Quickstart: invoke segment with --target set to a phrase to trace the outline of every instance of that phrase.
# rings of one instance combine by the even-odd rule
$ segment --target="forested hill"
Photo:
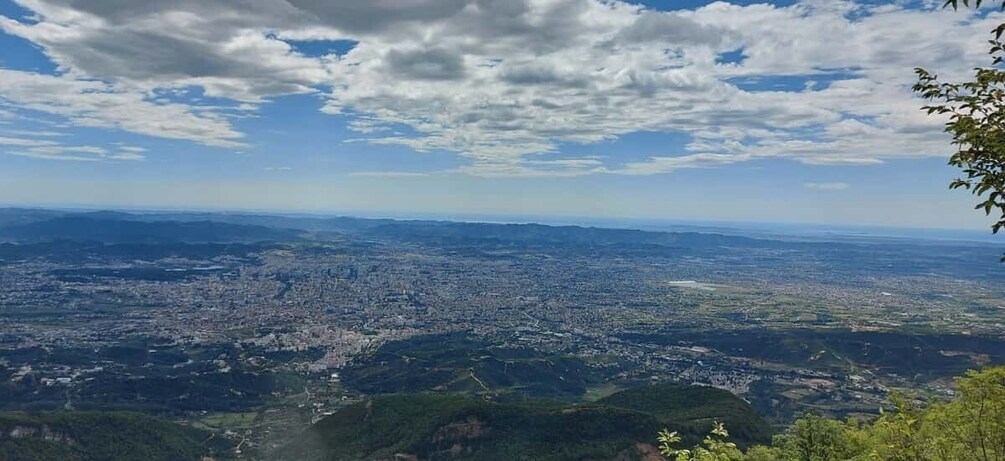
[[[509,459],[560,460],[575,459],[635,459],[653,453],[657,430],[666,427],[681,432],[688,441],[698,441],[717,419],[736,429],[736,439],[743,443],[766,442],[771,438],[768,426],[744,401],[725,391],[703,387],[666,384],[660,386],[620,392],[596,403],[575,405],[538,400],[532,403],[497,403],[459,395],[410,394],[382,396],[351,406],[322,420],[284,448],[276,457],[285,460],[400,459],[439,459],[466,460]]]
[[[116,412],[51,412],[47,413],[0,413],[0,460],[11,461],[57,460],[62,461],[106,460],[129,461],[167,461],[198,460],[210,457],[217,459],[229,459],[232,447],[228,440],[205,431],[140,414]]]

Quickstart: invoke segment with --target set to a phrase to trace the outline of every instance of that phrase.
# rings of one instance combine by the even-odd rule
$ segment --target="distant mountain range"
[[[999,276],[995,271],[1002,247],[986,243],[922,240],[865,239],[852,241],[798,240],[691,232],[668,232],[571,226],[552,226],[537,224],[503,224],[436,221],[404,221],[342,217],[292,217],[272,215],[213,213],[127,213],[108,211],[82,213],[24,209],[0,209],[0,242],[23,244],[66,241],[112,244],[213,243],[379,242],[436,248],[458,256],[505,257],[511,253],[539,252],[555,255],[572,252],[582,255],[691,257],[696,258],[721,258],[723,264],[790,264],[801,257],[803,263],[818,266],[823,272],[858,274],[873,271],[906,275],[938,273],[961,278],[986,278]]]
[[[825,241],[819,236],[812,241],[774,239],[762,233],[755,238],[711,231],[666,231],[561,225],[378,219],[346,217],[312,217],[230,213],[129,213],[114,211],[76,212],[40,209],[0,208],[0,238],[10,241],[87,240],[111,243],[158,241],[218,242],[225,241],[272,241],[296,238],[305,233],[316,233],[323,237],[328,233],[362,236],[420,243],[504,242],[545,245],[621,245],[679,247],[717,247],[802,248],[838,243]],[[980,244],[971,242],[940,241],[941,246],[972,246]],[[903,244],[908,241],[881,239],[876,243]],[[845,245],[869,243],[864,239],[854,243],[839,239]]]
[[[102,212],[61,216],[34,215],[20,219],[7,218],[7,226],[0,227],[0,239],[26,243],[66,240],[111,243],[209,242],[253,242],[297,239],[297,232],[255,225],[235,224],[210,221],[170,221],[148,222],[132,220],[132,215]]]

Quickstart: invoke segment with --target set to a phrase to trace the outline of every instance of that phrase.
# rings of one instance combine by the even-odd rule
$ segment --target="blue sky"
[[[996,12],[950,12],[926,4],[822,1],[767,3],[648,2],[641,4],[587,0],[421,0],[397,4],[299,0],[284,2],[141,2],[45,0],[0,0],[0,200],[8,205],[308,211],[362,214],[480,214],[798,222],[982,229],[989,224],[964,192],[946,190],[956,171],[945,165],[949,145],[938,120],[924,117],[911,93],[912,67],[923,66],[955,79],[986,58],[982,36],[1002,18]]]

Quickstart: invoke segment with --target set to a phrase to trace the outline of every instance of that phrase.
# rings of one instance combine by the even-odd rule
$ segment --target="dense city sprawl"
[[[874,413],[894,389],[931,397],[954,393],[950,377],[978,365],[1005,362],[1005,288],[997,282],[997,247],[957,242],[776,240],[689,233],[665,233],[545,226],[220,215],[23,215],[12,209],[0,234],[8,243],[0,244],[0,407],[7,409],[138,409],[222,431],[245,449],[263,448],[287,433],[363,398],[374,389],[371,375],[393,383],[395,368],[423,363],[424,338],[451,338],[461,358],[476,340],[485,356],[504,364],[523,364],[555,382],[542,387],[476,362],[429,363],[432,370],[453,367],[445,380],[415,390],[464,389],[494,401],[533,396],[532,388],[574,401],[598,399],[640,383],[673,382],[714,386],[740,395],[772,421],[781,425],[811,408],[839,416]],[[163,226],[173,227],[169,238],[142,237]],[[92,228],[116,228],[112,233],[88,233]],[[400,352],[389,360],[386,347]]]

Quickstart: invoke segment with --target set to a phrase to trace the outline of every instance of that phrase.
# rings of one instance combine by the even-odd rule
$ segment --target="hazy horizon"
[[[826,240],[841,240],[851,238],[942,240],[1005,245],[1000,236],[981,229],[944,228],[932,227],[900,227],[826,223],[751,221],[734,221],[664,218],[517,215],[454,213],[435,213],[391,211],[358,212],[334,210],[297,211],[285,210],[186,208],[136,208],[105,206],[38,206],[0,203],[0,209],[28,209],[86,213],[103,211],[142,214],[217,214],[277,216],[285,217],[378,219],[508,224],[538,224],[552,226],[573,226],[618,229],[634,229],[659,232],[687,232],[714,233],[767,238],[796,237]]]

